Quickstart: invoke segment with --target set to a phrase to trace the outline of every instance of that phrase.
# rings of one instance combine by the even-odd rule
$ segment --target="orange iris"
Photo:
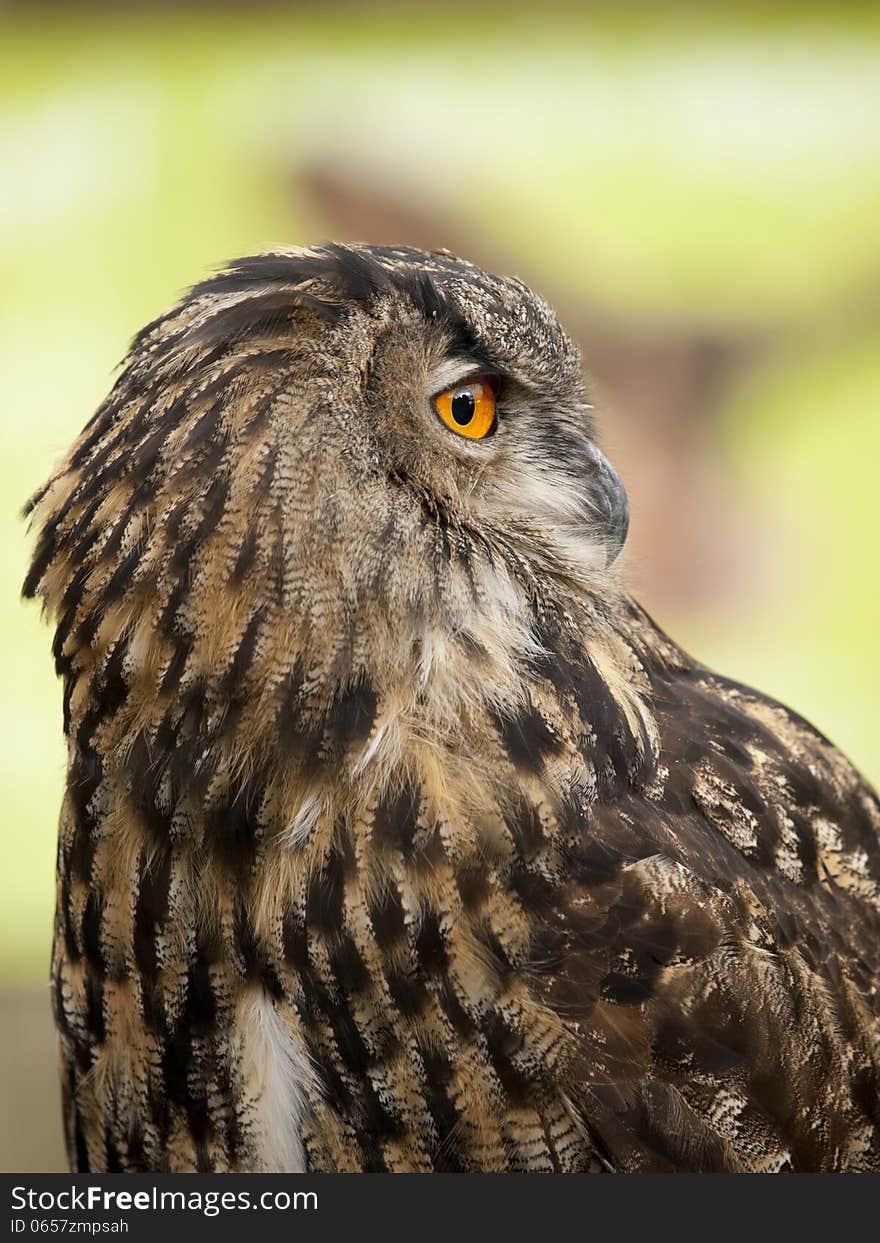
[[[480,376],[465,381],[437,395],[434,399],[435,408],[446,425],[457,434],[473,439],[483,439],[494,429],[496,400],[494,381],[489,377]]]

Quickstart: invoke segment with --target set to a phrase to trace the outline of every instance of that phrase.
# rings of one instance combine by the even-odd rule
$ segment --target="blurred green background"
[[[50,949],[55,827],[65,760],[48,630],[18,596],[29,547],[17,512],[102,399],[133,332],[220,261],[272,245],[335,238],[438,244],[526,278],[553,299],[581,345],[601,403],[603,439],[629,487],[633,513],[628,575],[659,622],[702,659],[795,705],[841,745],[869,777],[880,780],[880,597],[875,549],[880,527],[880,13],[848,5],[707,6],[592,4],[530,7],[465,5],[237,6],[187,11],[149,6],[0,11],[0,403],[2,418],[1,634],[6,653],[0,753],[4,839],[0,886],[0,1013],[4,1026],[1,1169],[56,1168],[60,1159],[52,1039],[44,988]]]

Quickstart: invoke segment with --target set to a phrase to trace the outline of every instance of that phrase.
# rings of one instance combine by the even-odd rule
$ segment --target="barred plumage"
[[[547,306],[517,281],[492,276],[446,253],[359,246],[282,251],[241,260],[199,286],[139,335],[115,388],[32,506],[39,537],[24,593],[42,596],[53,619],[70,759],[59,841],[53,1000],[64,1060],[65,1114],[71,1167],[83,1170],[880,1170],[880,813],[876,796],[828,741],[788,710],[703,668],[679,650],[625,594],[614,561],[626,534],[626,495],[595,443],[576,352]],[[497,432],[483,443],[464,441],[435,417],[430,395],[479,370],[499,380]]]

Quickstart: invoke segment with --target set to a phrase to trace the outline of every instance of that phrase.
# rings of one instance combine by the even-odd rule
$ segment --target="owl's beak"
[[[591,516],[600,537],[604,539],[607,555],[607,564],[611,566],[621,552],[627,536],[629,524],[629,510],[627,494],[623,484],[615,469],[598,446],[591,444],[592,470],[594,481],[590,490],[590,499],[593,512]]]

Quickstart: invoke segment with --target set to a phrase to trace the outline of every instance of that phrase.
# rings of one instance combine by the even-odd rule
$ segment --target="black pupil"
[[[456,392],[451,401],[451,413],[454,421],[459,425],[464,426],[471,422],[475,412],[475,400],[471,388],[462,388]]]

